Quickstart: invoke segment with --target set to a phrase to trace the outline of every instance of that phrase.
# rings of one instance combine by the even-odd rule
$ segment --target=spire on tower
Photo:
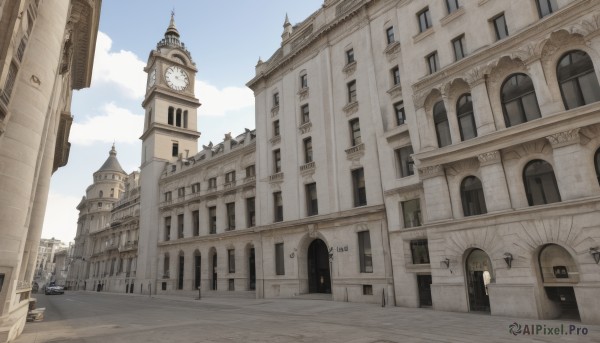
[[[284,28],[290,25],[291,25],[290,20],[289,22],[288,14],[286,13],[284,22],[283,26]]]
[[[171,12],[171,16],[170,23],[165,33],[165,36],[172,35],[178,37],[180,36],[178,31],[175,25],[175,21],[174,16],[175,16],[175,12],[173,9]]]

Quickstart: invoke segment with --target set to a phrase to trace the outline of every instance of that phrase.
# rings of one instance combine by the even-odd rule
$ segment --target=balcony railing
[[[269,176],[269,181],[273,182],[274,181],[278,181],[283,180],[283,176],[284,176],[283,172],[278,172],[280,173],[273,174]]]
[[[300,166],[300,171],[301,173],[306,172],[312,170],[314,170],[316,166],[315,161],[311,161],[313,162],[310,162]]]

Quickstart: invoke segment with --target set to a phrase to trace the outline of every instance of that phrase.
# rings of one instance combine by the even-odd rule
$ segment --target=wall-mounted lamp
[[[600,254],[599,247],[593,247],[589,249],[590,254],[592,255],[597,265],[598,264],[600,263]]]
[[[445,265],[446,269],[448,269],[450,264],[450,262],[449,258],[446,258],[440,262],[444,265]]]
[[[507,252],[508,253],[504,253],[504,261],[506,262],[508,270],[509,269],[511,269],[513,258],[512,254]]]

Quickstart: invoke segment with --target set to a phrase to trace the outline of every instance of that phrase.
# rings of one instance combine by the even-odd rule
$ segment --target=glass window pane
[[[525,116],[527,121],[540,118],[541,116],[540,111],[535,94],[536,93],[530,93],[522,98],[523,109],[525,112]]]
[[[414,227],[421,226],[422,220],[421,222],[421,217],[420,204],[419,199],[416,199],[407,201],[401,203],[402,207],[403,216],[404,222],[404,228],[409,228]]]
[[[579,95],[578,85],[576,80],[571,80],[566,82],[561,83],[561,89],[565,104],[566,109],[572,109],[583,105],[583,102]]]
[[[540,160],[534,160],[525,167],[524,178],[527,198],[530,206],[546,204],[556,202],[560,202],[561,200],[552,166],[547,162]]]
[[[471,112],[470,114],[462,116],[459,119],[459,123],[461,131],[461,136],[463,140],[466,140],[477,137],[473,113]]]
[[[524,117],[518,100],[517,100],[507,103],[504,104],[505,112],[505,114],[508,120],[507,126],[512,126],[520,124],[524,122]]]
[[[448,121],[447,121],[436,124],[436,131],[438,138],[439,147],[443,147],[451,144],[452,143],[450,134],[450,130]]]
[[[584,103],[589,104],[600,100],[600,87],[598,81],[594,72],[593,71],[579,77],[579,83],[583,97]]]
[[[504,15],[500,15],[502,16],[497,17],[494,21],[495,26],[497,35],[497,39],[500,40],[508,36],[508,34]]]

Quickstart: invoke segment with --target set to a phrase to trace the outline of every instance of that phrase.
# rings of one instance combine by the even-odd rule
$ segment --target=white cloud
[[[70,134],[70,141],[75,144],[89,145],[95,142],[111,143],[115,141],[128,144],[137,142],[143,130],[143,115],[137,115],[126,109],[118,107],[113,103],[109,103],[104,106],[102,115],[88,118],[84,123],[73,122]]]
[[[252,91],[245,87],[227,87],[220,89],[208,83],[201,80],[196,80],[196,97],[199,98],[202,105],[199,109],[199,115],[204,116],[223,116],[226,112],[238,110],[254,106],[254,96]]]
[[[122,89],[127,97],[135,99],[139,99],[143,97],[145,93],[147,75],[143,70],[145,63],[137,55],[130,51],[121,50],[117,52],[111,51],[112,41],[110,37],[103,32],[99,32],[98,34],[94,64],[93,75],[93,82],[106,83],[113,83]]]
[[[51,238],[53,237],[66,243],[73,240],[75,236],[77,227],[78,213],[76,207],[82,198],[50,192],[48,199],[42,235],[43,238]]]

